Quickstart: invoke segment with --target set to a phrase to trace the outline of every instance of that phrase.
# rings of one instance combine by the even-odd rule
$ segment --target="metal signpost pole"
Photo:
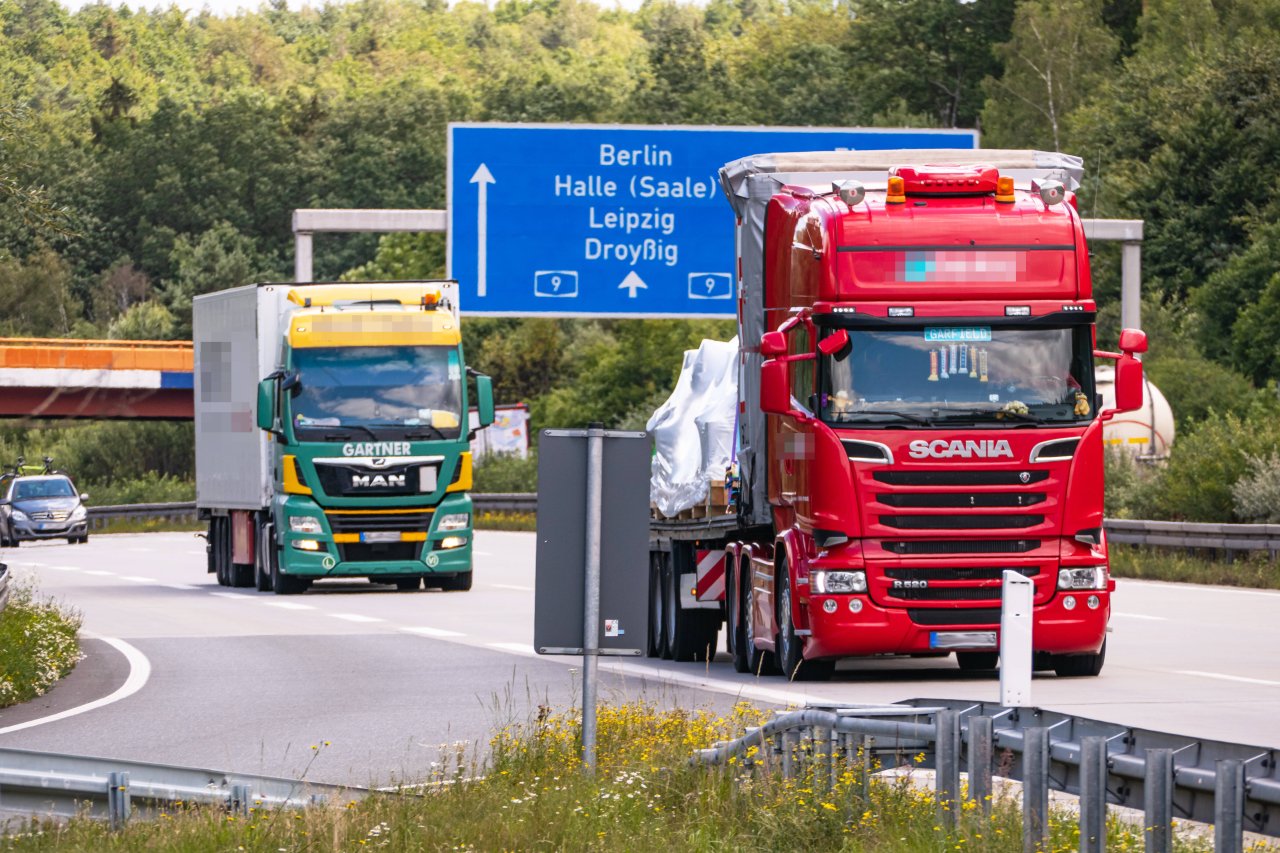
[[[602,423],[592,423],[587,432],[587,458],[586,481],[587,486],[583,664],[583,713],[582,736],[583,762],[588,773],[594,773],[596,761],[596,707],[599,642],[602,490],[604,430]]]

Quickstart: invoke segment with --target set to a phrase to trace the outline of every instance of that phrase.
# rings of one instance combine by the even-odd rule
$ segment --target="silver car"
[[[30,476],[9,476],[0,481],[0,547],[15,547],[23,541],[64,538],[73,543],[84,543],[88,541],[87,511],[83,503],[89,495],[78,493],[69,477],[61,473]]]

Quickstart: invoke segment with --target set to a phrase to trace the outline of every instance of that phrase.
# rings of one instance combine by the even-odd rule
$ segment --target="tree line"
[[[292,244],[289,213],[300,207],[444,207],[445,129],[449,121],[537,121],[652,124],[976,127],[985,147],[1039,148],[1079,154],[1087,167],[1079,204],[1085,216],[1144,219],[1144,323],[1153,338],[1148,370],[1173,403],[1181,433],[1167,468],[1132,474],[1133,489],[1115,488],[1112,511],[1223,520],[1262,517],[1230,496],[1245,477],[1279,477],[1276,384],[1280,369],[1280,18],[1279,0],[712,0],[705,5],[649,0],[633,12],[580,0],[501,0],[493,4],[431,0],[370,0],[292,11],[280,0],[228,17],[95,4],[71,14],[52,0],[8,0],[0,15],[0,335],[170,339],[189,336],[191,296],[256,280],[289,278]],[[529,401],[536,423],[635,425],[669,392],[684,348],[732,333],[728,323],[471,319],[463,325],[470,360],[492,376],[501,402]],[[444,243],[439,235],[354,235],[316,240],[317,278],[434,277],[444,273]],[[1118,334],[1119,261],[1114,246],[1094,249],[1102,346]],[[1228,465],[1211,473],[1222,488],[1212,502],[1197,493],[1175,499],[1178,483],[1204,479],[1183,467],[1225,449]]]

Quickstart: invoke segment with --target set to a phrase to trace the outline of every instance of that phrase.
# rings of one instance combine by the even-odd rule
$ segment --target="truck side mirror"
[[[277,415],[275,403],[276,399],[276,380],[271,378],[261,380],[258,384],[257,403],[257,424],[260,429],[273,432],[277,419]]]
[[[787,351],[787,340],[785,334],[780,331],[770,331],[765,333],[762,337],[759,349],[761,354],[766,358],[771,358],[777,356],[785,355]]]
[[[494,422],[494,407],[491,378],[487,375],[477,373],[475,376],[477,392],[477,404],[480,428],[486,427]]]
[[[850,338],[847,330],[839,329],[821,340],[818,345],[818,349],[822,354],[835,357],[840,360],[847,356],[850,346]]]
[[[1122,352],[1131,355],[1145,353],[1148,349],[1148,340],[1145,332],[1137,329],[1126,328],[1122,330],[1119,339],[1119,347]]]
[[[785,415],[791,413],[788,364],[782,361],[766,360],[761,367],[760,407],[766,414]]]
[[[1120,412],[1133,411],[1142,408],[1144,395],[1144,373],[1142,363],[1126,352],[1116,361],[1114,389],[1115,393],[1115,411]]]

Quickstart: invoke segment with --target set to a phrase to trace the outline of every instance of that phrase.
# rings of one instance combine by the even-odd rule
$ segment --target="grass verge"
[[[1232,563],[1219,559],[1208,559],[1172,549],[1152,549],[1139,546],[1111,544],[1109,548],[1111,572],[1115,577],[1162,581],[1270,589],[1280,589],[1280,563],[1271,561],[1267,552],[1238,552]]]
[[[84,817],[64,823],[38,822],[19,828],[4,839],[7,851],[103,850],[124,851],[356,851],[380,848],[396,851],[570,850],[574,851],[725,850],[781,851],[820,850],[896,853],[973,851],[1002,853],[1022,850],[1021,814],[1012,800],[993,801],[990,816],[974,803],[966,803],[954,831],[941,827],[935,795],[907,774],[870,780],[864,799],[861,768],[844,771],[832,786],[821,774],[784,780],[765,763],[750,769],[737,762],[719,770],[689,766],[691,751],[741,734],[746,726],[760,723],[766,714],[743,704],[726,717],[633,704],[600,708],[597,774],[585,774],[578,760],[580,721],[576,714],[556,714],[544,708],[533,722],[500,730],[491,741],[484,764],[459,751],[434,784],[405,796],[384,794],[344,807],[314,807],[297,813],[255,809],[245,819],[218,809],[176,806],[153,820],[136,819],[116,834]],[[1066,853],[1080,847],[1075,815],[1063,811],[1052,818],[1048,851]],[[1142,851],[1142,829],[1114,821],[1108,827],[1108,850]],[[1181,840],[1174,847],[1181,853],[1211,850],[1211,843]],[[903,756],[907,766],[924,756]]]
[[[81,620],[80,615],[53,602],[37,600],[33,588],[27,585],[19,585],[11,590],[9,602],[0,615],[0,708],[24,702],[44,694],[61,678],[70,672],[82,657],[77,637]]]

